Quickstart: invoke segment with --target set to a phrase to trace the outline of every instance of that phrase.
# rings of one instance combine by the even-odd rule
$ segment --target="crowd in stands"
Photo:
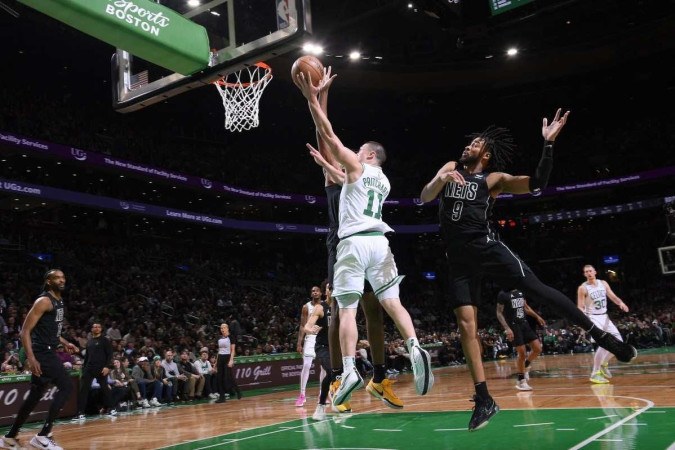
[[[164,349],[172,349],[179,358],[184,350],[193,363],[204,348],[210,358],[215,352],[220,322],[230,323],[239,335],[237,355],[277,354],[294,351],[300,312],[312,285],[320,283],[324,267],[322,242],[303,248],[290,242],[275,243],[272,238],[258,249],[242,248],[203,232],[213,240],[181,242],[171,239],[129,235],[124,237],[106,235],[72,224],[66,230],[4,217],[0,231],[3,242],[10,243],[20,235],[25,247],[20,250],[4,250],[0,278],[0,324],[4,372],[13,371],[19,346],[19,331],[32,301],[38,293],[45,267],[61,266],[68,277],[66,337],[81,347],[85,344],[92,318],[100,318],[118,355],[130,358],[133,365],[138,358],[163,358]],[[631,307],[630,315],[611,310],[614,320],[626,340],[641,348],[672,344],[673,315],[675,311],[674,281],[656,274],[634,277],[627,271],[624,279],[608,280]],[[442,266],[437,268],[440,280],[432,282],[413,277],[403,284],[403,300],[410,312],[422,343],[441,345],[440,364],[461,363],[463,358],[454,315],[446,306],[443,294]],[[585,352],[593,349],[584,332],[561,321],[545,307],[534,305],[548,322],[547,328],[539,330],[545,353]],[[495,317],[495,302],[498,286],[487,284],[480,308],[479,316],[484,357],[489,359],[513,353]],[[555,271],[548,272],[544,264],[537,267],[546,281],[565,287],[571,300],[580,281],[580,261],[558,262]],[[401,371],[406,365],[404,348],[392,324],[387,322],[388,368]],[[52,255],[48,265],[28,255],[38,251]],[[634,258],[646,256],[636,248]],[[76,367],[77,359],[63,361]],[[296,252],[283,252],[291,244]],[[420,245],[417,251],[425,251],[426,246]],[[629,251],[626,264],[630,267]]]
[[[302,305],[313,287],[325,278],[325,244],[315,236],[282,237],[196,228],[187,233],[164,221],[106,213],[65,205],[51,205],[46,209],[3,213],[0,217],[0,342],[3,374],[24,371],[19,355],[21,327],[48,267],[60,267],[67,277],[67,339],[84,349],[92,319],[100,320],[113,343],[116,363],[110,381],[118,400],[145,405],[208,396],[214,392],[212,373],[220,323],[228,323],[237,336],[237,356],[294,352]],[[220,113],[194,120],[194,105],[181,109],[179,104],[158,105],[130,116],[112,112],[107,98],[93,101],[86,93],[20,83],[0,87],[0,132],[13,132],[251,189],[323,195],[322,176],[303,146],[315,138],[304,100],[293,86],[271,86],[263,98],[261,127],[244,135],[228,135],[222,130]],[[541,145],[538,124],[551,110],[542,110],[541,91],[512,92],[481,99],[482,106],[471,112],[451,105],[467,104],[472,94],[407,95],[378,92],[344,95],[337,80],[330,115],[346,145],[357,145],[367,139],[382,140],[392,156],[386,166],[394,197],[415,197],[444,161],[457,157],[466,141],[465,134],[502,120],[512,129],[522,149],[514,160],[513,173],[530,173],[539,158]],[[602,254],[621,253],[621,266],[598,267],[632,310],[627,315],[610,308],[610,314],[625,339],[640,349],[674,344],[675,280],[661,275],[654,251],[663,241],[663,216],[651,210],[584,221],[568,221],[537,225],[500,226],[500,234],[543,279],[575,301],[583,263],[600,264]],[[569,88],[580,80],[572,79],[547,92],[551,100],[563,99],[573,110],[568,128],[561,137],[550,184],[564,184],[621,175],[654,168],[656,164],[641,151],[646,148],[659,155],[658,166],[675,165],[673,112],[651,109],[652,86],[625,83],[624,74],[616,70],[584,83],[583,90]],[[402,287],[402,303],[410,310],[421,344],[437,345],[439,365],[464,364],[457,323],[445,300],[443,253],[437,235],[396,237],[391,243],[406,280]],[[594,349],[584,331],[561,320],[544,305],[532,304],[548,322],[538,330],[546,354],[583,353]],[[496,287],[488,282],[479,307],[479,331],[485,360],[514,355],[495,316]],[[88,187],[89,179],[101,175],[93,169],[77,180],[47,179],[0,165],[0,175],[92,193],[144,200],[133,183],[118,182]],[[386,362],[391,374],[409,369],[409,358],[392,322],[386,321]],[[360,369],[369,372],[367,342],[359,343]],[[65,365],[76,369],[82,358],[59,351]],[[512,113],[514,95],[527,115]],[[612,107],[625,113],[619,118],[604,113]],[[436,280],[425,280],[420,273],[435,270]],[[583,201],[577,196],[566,200],[571,206]],[[220,213],[221,204],[202,207]],[[268,218],[277,217],[269,203]],[[435,208],[429,208],[426,218],[435,216]],[[587,106],[574,111],[577,100]],[[365,338],[365,327],[360,323],[360,337]],[[404,110],[406,114],[382,114]],[[416,219],[403,216],[408,224]]]

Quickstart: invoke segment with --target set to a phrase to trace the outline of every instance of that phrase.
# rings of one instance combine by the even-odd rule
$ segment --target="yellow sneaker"
[[[332,399],[332,398],[337,390],[338,390],[341,383],[341,378],[339,375],[336,380],[330,383],[328,396]]]
[[[335,393],[339,389],[341,382],[341,376],[338,376],[336,380],[331,383],[329,389],[329,393],[331,408],[334,412],[343,413],[351,413],[351,406],[349,401],[346,401],[341,404],[337,405],[333,405],[332,399]]]
[[[395,409],[400,409],[404,407],[404,402],[393,392],[392,385],[396,382],[389,379],[385,379],[380,383],[375,383],[372,379],[365,389],[373,396],[383,401],[388,406]]]
[[[341,404],[336,406],[332,404],[332,409],[334,412],[343,413],[351,413],[352,411],[350,402],[345,402]]]
[[[601,371],[596,371],[598,372],[593,373],[591,377],[589,379],[592,383],[599,384],[605,384],[609,383],[609,379],[608,381],[603,375]]]

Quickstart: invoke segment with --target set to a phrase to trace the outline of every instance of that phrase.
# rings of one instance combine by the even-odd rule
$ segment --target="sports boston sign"
[[[20,2],[94,37],[155,64],[183,75],[188,75],[208,67],[210,52],[210,47],[206,29],[202,26],[185,18],[174,10],[149,0],[19,0]]]

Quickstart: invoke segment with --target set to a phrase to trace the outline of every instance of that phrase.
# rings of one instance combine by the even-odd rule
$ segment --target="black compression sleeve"
[[[552,170],[553,162],[553,141],[545,141],[541,158],[533,176],[530,179],[529,186],[531,193],[537,193],[548,185],[549,177]]]

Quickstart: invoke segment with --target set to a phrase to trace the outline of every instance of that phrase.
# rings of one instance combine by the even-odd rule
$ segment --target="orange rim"
[[[224,77],[216,81],[213,83],[224,87],[231,88],[245,88],[258,84],[267,78],[271,76],[272,70],[270,66],[263,62],[258,62],[253,65],[258,67],[267,71],[267,72],[260,80],[252,82],[240,83],[232,83],[226,82]]]

